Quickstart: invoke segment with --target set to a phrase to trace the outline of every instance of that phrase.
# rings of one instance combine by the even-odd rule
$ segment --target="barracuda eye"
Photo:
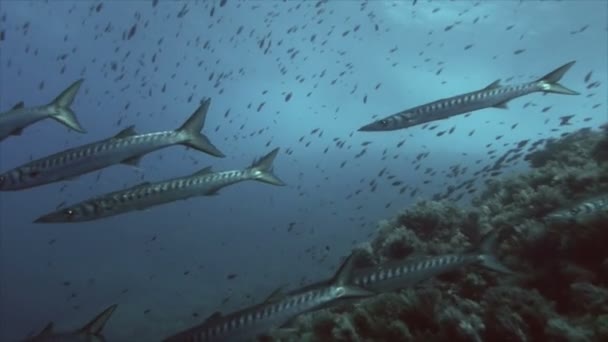
[[[76,212],[72,209],[65,209],[64,212],[65,216],[70,219],[74,217],[75,213]]]
[[[378,122],[383,126],[388,126],[389,122],[387,119],[383,119]]]

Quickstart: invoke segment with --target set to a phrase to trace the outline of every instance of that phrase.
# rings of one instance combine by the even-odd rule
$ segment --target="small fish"
[[[507,109],[507,102],[513,99],[536,92],[572,95],[580,94],[557,83],[576,61],[571,61],[533,82],[510,86],[501,86],[498,80],[480,90],[436,101],[402,111],[361,127],[358,131],[389,131],[402,129],[438,120],[446,119],[456,115],[491,107]]]
[[[72,84],[66,89],[49,104],[35,107],[24,107],[24,103],[20,102],[10,110],[0,114],[0,141],[11,135],[20,135],[24,128],[38,121],[51,117],[71,129],[81,133],[86,133],[86,130],[79,123],[74,113],[70,107],[84,79],[80,79]]]
[[[608,194],[604,194],[602,195],[596,196],[580,201],[573,205],[552,212],[545,216],[545,221],[549,223],[583,223],[597,218],[604,217],[608,218]]]
[[[97,341],[105,341],[105,339],[101,333],[105,325],[117,307],[118,305],[114,304],[104,310],[92,320],[83,327],[77,330],[68,332],[53,332],[54,323],[50,321],[45,328],[37,335],[32,337],[27,338],[22,342],[74,342]]]

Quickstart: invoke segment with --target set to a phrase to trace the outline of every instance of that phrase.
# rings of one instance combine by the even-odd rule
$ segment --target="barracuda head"
[[[360,131],[385,131],[396,130],[416,125],[418,120],[415,120],[415,112],[407,112],[405,113],[401,113],[384,118],[371,123],[362,127],[357,130]]]
[[[81,209],[74,207],[69,207],[71,208],[66,208],[46,214],[40,217],[33,221],[35,223],[55,223],[70,222],[77,221],[81,217],[82,217],[81,213]]]

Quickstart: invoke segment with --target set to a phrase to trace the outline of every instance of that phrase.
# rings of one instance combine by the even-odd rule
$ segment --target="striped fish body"
[[[543,92],[572,95],[579,94],[557,83],[575,62],[569,62],[546,75],[536,81],[512,86],[501,86],[498,80],[480,90],[439,100],[402,111],[371,123],[360,128],[359,131],[389,131],[402,129],[434,121],[448,118],[453,116],[486,108],[507,108],[506,104],[510,100],[536,92]]]
[[[351,285],[347,283],[351,274],[352,266],[352,255],[343,262],[338,270],[330,280],[309,285],[283,295],[280,291],[274,291],[266,300],[261,303],[227,315],[223,316],[218,313],[214,314],[201,324],[163,340],[167,342],[194,341],[256,341],[259,337],[267,334],[274,328],[279,328],[287,324],[294,318],[300,314],[320,309],[331,305],[340,300],[362,298],[372,296],[373,292]]]
[[[435,256],[422,259],[412,260],[407,260],[400,262],[389,262],[377,267],[371,267],[355,270],[354,269],[351,282],[355,285],[376,292],[393,291],[399,289],[413,286],[423,281],[441,274],[456,270],[469,265],[481,262],[484,257],[482,254],[449,254],[447,255]]]
[[[506,108],[505,105],[509,100],[538,91],[540,87],[535,83],[520,84],[522,85],[501,87],[491,85],[481,90],[436,101],[395,114],[385,119],[389,121],[388,125],[391,129],[400,129],[414,126],[438,120],[446,119],[453,116],[491,107]]]
[[[212,316],[200,325],[196,326],[165,339],[164,342],[197,341],[213,342],[226,341],[255,341],[257,337],[266,333],[273,329],[284,325],[297,315],[318,309],[347,295],[347,290],[340,286],[314,286],[286,295],[283,299],[267,302],[224,316]]]
[[[225,156],[200,131],[203,127],[207,112],[210,105],[210,99],[204,99],[198,108],[186,121],[181,127],[174,131],[167,131],[144,134],[137,134],[133,126],[124,129],[111,138],[63,151],[28,163],[0,175],[0,190],[16,190],[29,188],[71,178],[119,163],[137,165],[142,156],[153,151],[176,144],[184,145],[217,157]]]
[[[130,134],[131,131],[124,131],[112,138],[70,149],[27,163],[8,172],[3,175],[4,179],[0,186],[0,190],[17,190],[29,188],[72,178],[119,163],[136,164],[141,156],[156,150],[182,142],[184,138],[180,132],[172,131],[135,135]]]
[[[497,241],[498,231],[494,230],[487,234],[482,240],[476,251],[470,253],[448,254],[414,259],[410,258],[400,261],[390,261],[378,266],[352,270],[349,282],[354,285],[375,292],[390,291],[413,286],[427,279],[471,265],[479,265],[489,270],[509,275],[513,272],[499,262],[494,253]]]
[[[207,167],[189,176],[153,183],[143,183],[129,188],[98,196],[42,216],[35,220],[36,223],[80,222],[93,220],[125,213],[132,211],[146,209],[158,205],[189,198],[195,196],[204,196],[215,195],[222,188],[243,181],[254,180],[280,186],[285,184],[274,175],[272,163],[280,149],[276,148],[246,169],[217,172],[212,172],[211,167]]]
[[[602,217],[608,218],[608,195],[601,195],[599,196],[593,197],[583,201],[573,206],[563,209],[557,210],[547,215],[545,219],[550,222],[574,222],[583,223],[587,221]]]
[[[88,221],[144,209],[163,204],[196,196],[214,195],[221,188],[243,181],[256,178],[252,170],[235,170],[183,177],[155,183],[144,183],[127,189],[114,192],[90,199],[53,213],[43,216],[35,222],[43,223],[57,222],[77,222]]]
[[[26,108],[22,107],[13,109],[6,112],[0,113],[0,141],[5,138],[16,133],[20,133],[23,128],[39,121],[48,118],[52,113],[51,109],[46,106],[38,106],[36,107],[32,107]]]

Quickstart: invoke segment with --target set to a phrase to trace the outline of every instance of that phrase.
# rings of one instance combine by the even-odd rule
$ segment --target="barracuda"
[[[11,135],[20,135],[25,127],[44,119],[51,117],[71,129],[81,133],[87,132],[82,128],[70,106],[71,106],[78,91],[83,81],[81,78],[66,89],[53,101],[46,105],[31,107],[24,107],[24,103],[20,102],[7,112],[0,113],[0,142]]]
[[[576,61],[571,61],[533,82],[509,86],[501,86],[498,80],[480,90],[448,98],[442,99],[419,106],[402,111],[361,127],[358,131],[389,131],[402,129],[438,120],[446,119],[453,116],[490,107],[507,109],[507,101],[536,92],[572,95],[580,94],[557,83]]]
[[[272,173],[273,162],[280,149],[276,148],[246,169],[217,172],[212,172],[211,167],[207,167],[190,176],[177,178],[155,183],[145,183],[126,189],[99,196],[42,216],[33,222],[38,223],[60,223],[89,221],[133,211],[146,209],[150,207],[196,196],[205,196],[216,195],[221,188],[243,181],[254,180],[280,186],[285,184]]]
[[[545,220],[550,223],[584,223],[591,220],[599,218],[604,218],[608,219],[608,194],[603,194],[580,201],[576,204],[563,209],[560,209],[550,213],[545,218]]]
[[[331,305],[340,300],[362,298],[374,295],[374,293],[351,285],[346,284],[351,268],[351,256],[343,264],[331,280],[310,285],[286,294],[282,294],[278,291],[273,292],[264,302],[224,316],[216,312],[201,324],[163,340],[164,342],[197,341],[213,342],[224,341],[254,341],[258,338],[265,335],[274,328],[278,328],[287,324],[300,314],[320,309]]]
[[[416,285],[418,283],[441,274],[459,269],[466,266],[476,264],[497,272],[508,274],[513,273],[498,261],[493,254],[494,247],[496,243],[496,233],[490,233],[483,240],[478,251],[470,253],[438,255],[425,258],[406,259],[402,261],[393,261],[377,266],[353,270],[350,282],[363,288],[376,292],[391,291]]]
[[[101,332],[106,323],[116,309],[117,305],[115,304],[107,308],[82,328],[75,331],[67,332],[53,332],[53,322],[51,322],[37,335],[22,341],[25,342],[102,342],[106,341]]]
[[[177,144],[185,145],[216,157],[224,157],[223,153],[216,148],[200,131],[203,127],[205,119],[211,101],[207,98],[185,123],[178,130],[158,132],[145,134],[136,134],[133,125],[121,131],[112,138],[70,149],[25,164],[0,175],[0,190],[19,190],[74,178],[80,175],[120,163],[137,166],[142,156],[153,151]]]

